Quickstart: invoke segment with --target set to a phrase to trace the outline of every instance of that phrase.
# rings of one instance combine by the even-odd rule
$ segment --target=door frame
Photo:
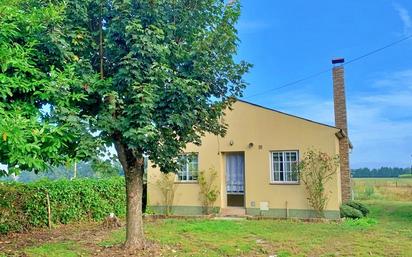
[[[243,151],[225,151],[227,152],[223,152],[224,161],[223,166],[224,174],[223,179],[224,183],[224,194],[225,192],[224,206],[229,207],[233,207],[246,208],[246,163],[245,152]],[[239,194],[232,194],[235,195],[243,195],[243,205],[241,206],[229,206],[228,203],[228,195],[230,195],[231,194],[227,192],[227,156],[232,154],[241,154],[243,158],[243,193]]]

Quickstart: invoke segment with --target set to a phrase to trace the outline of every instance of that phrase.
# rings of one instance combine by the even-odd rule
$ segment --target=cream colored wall
[[[298,185],[270,184],[270,151],[287,150],[298,150],[301,158],[307,149],[312,148],[319,149],[331,155],[338,154],[338,142],[335,135],[337,129],[318,124],[242,102],[236,102],[233,106],[233,111],[228,112],[224,119],[229,126],[226,136],[222,138],[212,135],[207,135],[203,138],[201,147],[188,145],[186,152],[199,152],[199,170],[205,170],[213,166],[218,170],[219,176],[217,185],[221,190],[221,195],[215,206],[226,207],[224,160],[225,152],[245,152],[245,200],[247,208],[254,208],[250,205],[253,200],[256,204],[255,208],[259,208],[259,202],[269,202],[269,208],[284,208],[287,200],[289,209],[310,209],[307,202],[304,186]],[[198,184],[187,184],[179,183],[177,189],[174,204],[178,206],[200,206]],[[327,210],[339,210],[340,200],[340,185],[339,172],[327,186],[330,193],[330,199],[327,206]],[[154,183],[155,177],[159,175],[159,171],[149,167],[149,184],[148,188],[149,198],[149,205],[162,205],[162,200]],[[249,147],[249,143],[253,143],[253,147]]]
[[[218,177],[216,180],[216,186],[222,191],[220,182],[222,178],[221,159],[217,148],[218,142],[217,144],[218,137],[213,135],[208,135],[202,140],[203,144],[199,147],[190,144],[184,152],[196,152],[199,154],[198,159],[199,171],[203,170],[208,171],[211,167],[218,171]],[[199,195],[199,186],[197,182],[176,182],[176,188],[174,201],[174,205],[179,206],[201,206]],[[159,189],[156,184],[156,182],[161,174],[159,168],[152,168],[149,161],[148,170],[148,201],[149,205],[164,205]],[[215,205],[216,206],[220,206],[220,197]]]

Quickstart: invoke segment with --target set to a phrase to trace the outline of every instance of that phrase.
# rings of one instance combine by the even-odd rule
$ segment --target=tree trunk
[[[143,156],[138,156],[136,157],[132,150],[125,145],[116,141],[115,145],[118,156],[124,170],[125,175],[127,211],[126,216],[126,241],[124,245],[127,249],[135,250],[144,249],[145,247],[145,239],[143,230],[142,207],[143,183],[143,175],[144,163]]]
[[[137,167],[136,169],[132,168],[125,170],[126,189],[127,201],[127,219],[126,236],[126,240],[125,244],[126,248],[140,249],[144,249],[144,234],[143,230],[142,209],[143,178],[143,172],[141,168]]]

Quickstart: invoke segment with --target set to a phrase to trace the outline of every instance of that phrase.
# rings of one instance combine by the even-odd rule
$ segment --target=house
[[[176,188],[172,210],[175,215],[197,215],[202,213],[197,177],[200,170],[208,170],[212,168],[217,171],[218,176],[215,182],[220,192],[219,196],[215,204],[216,210],[223,214],[236,214],[259,215],[278,217],[286,217],[307,218],[314,217],[315,213],[308,203],[305,188],[292,168],[309,148],[315,148],[327,153],[332,156],[340,154],[340,166],[332,179],[327,185],[329,199],[325,212],[325,218],[339,218],[339,208],[342,202],[350,199],[349,151],[350,143],[347,137],[345,93],[344,92],[343,65],[333,67],[336,127],[327,125],[274,110],[241,100],[234,103],[233,110],[227,111],[224,119],[228,126],[227,134],[223,137],[209,134],[202,137],[202,146],[188,145],[183,156],[184,164],[176,177]],[[155,183],[161,172],[157,169],[149,166],[148,173],[148,207],[160,214],[164,209],[164,201]]]

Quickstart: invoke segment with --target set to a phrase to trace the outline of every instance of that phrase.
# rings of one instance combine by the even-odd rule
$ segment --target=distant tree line
[[[17,175],[13,175],[6,177],[2,177],[0,174],[0,181],[16,181],[24,183],[32,182],[45,179],[50,180],[68,179],[81,178],[106,178],[118,176],[124,176],[124,172],[121,165],[118,161],[108,160],[95,159],[87,162],[83,161],[75,163],[77,164],[72,163],[66,166],[52,167],[47,171],[35,174],[35,172],[23,171]],[[148,160],[146,156],[144,159],[144,184],[147,180],[147,174]]]
[[[352,172],[352,177],[357,178],[380,178],[395,177],[399,177],[399,175],[412,173],[411,172],[410,168],[387,167],[386,167],[382,167],[377,169],[376,168],[372,169],[366,168],[352,169],[351,174]]]
[[[16,181],[25,183],[39,180],[43,179],[54,180],[62,179],[85,178],[106,178],[116,176],[124,176],[123,170],[119,162],[106,161],[102,161],[78,162],[76,165],[76,173],[74,170],[74,164],[68,165],[67,166],[51,167],[48,171],[36,174],[36,173],[27,171],[23,171],[17,175],[13,175],[8,177],[0,177],[0,180],[7,181]]]

